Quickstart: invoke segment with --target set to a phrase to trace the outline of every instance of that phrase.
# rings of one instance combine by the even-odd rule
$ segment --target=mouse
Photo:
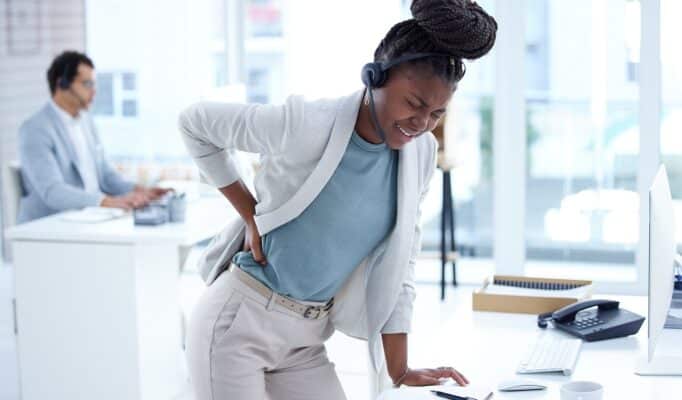
[[[545,385],[529,380],[510,380],[502,382],[498,385],[498,390],[503,392],[518,391],[543,390],[547,388]]]

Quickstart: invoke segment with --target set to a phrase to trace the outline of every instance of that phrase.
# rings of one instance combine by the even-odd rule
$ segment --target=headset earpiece
[[[64,70],[60,77],[57,80],[57,85],[60,89],[67,90],[71,87],[71,85],[73,77],[69,78],[70,73],[73,68],[76,68],[71,66],[72,63],[67,63],[64,68]]]
[[[386,79],[386,73],[381,63],[372,62],[365,65],[362,70],[361,77],[362,81],[365,86],[373,88],[377,88],[382,86]]]
[[[70,88],[70,83],[66,77],[64,76],[60,76],[62,77],[58,78],[57,84],[60,89],[67,90]]]

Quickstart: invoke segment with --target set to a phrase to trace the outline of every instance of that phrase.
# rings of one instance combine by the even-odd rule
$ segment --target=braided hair
[[[430,66],[433,73],[454,85],[463,78],[465,71],[463,59],[473,60],[482,57],[493,47],[496,38],[497,22],[477,4],[470,0],[413,0],[410,8],[413,18],[398,23],[390,29],[375,51],[374,62],[387,62],[405,54],[416,53],[442,53],[453,57],[442,57],[434,56],[407,62],[408,64]]]

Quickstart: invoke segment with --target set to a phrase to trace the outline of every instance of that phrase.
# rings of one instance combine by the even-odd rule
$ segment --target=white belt
[[[234,264],[231,264],[228,270],[231,273],[239,280],[261,295],[266,299],[282,306],[307,319],[322,319],[328,315],[334,303],[334,298],[330,299],[326,304],[314,306],[301,303],[290,298],[279,294],[273,291],[255,278],[242,270]]]

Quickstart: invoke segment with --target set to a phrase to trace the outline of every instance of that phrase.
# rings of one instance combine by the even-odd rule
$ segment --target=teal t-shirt
[[[314,201],[296,218],[266,234],[262,239],[262,248],[268,264],[263,266],[255,262],[251,252],[238,252],[233,259],[234,263],[276,292],[302,301],[326,301],[334,296],[359,263],[387,236],[395,225],[397,202],[397,183],[398,153],[388,148],[384,143],[376,144],[369,143],[354,132],[337,169]]]

